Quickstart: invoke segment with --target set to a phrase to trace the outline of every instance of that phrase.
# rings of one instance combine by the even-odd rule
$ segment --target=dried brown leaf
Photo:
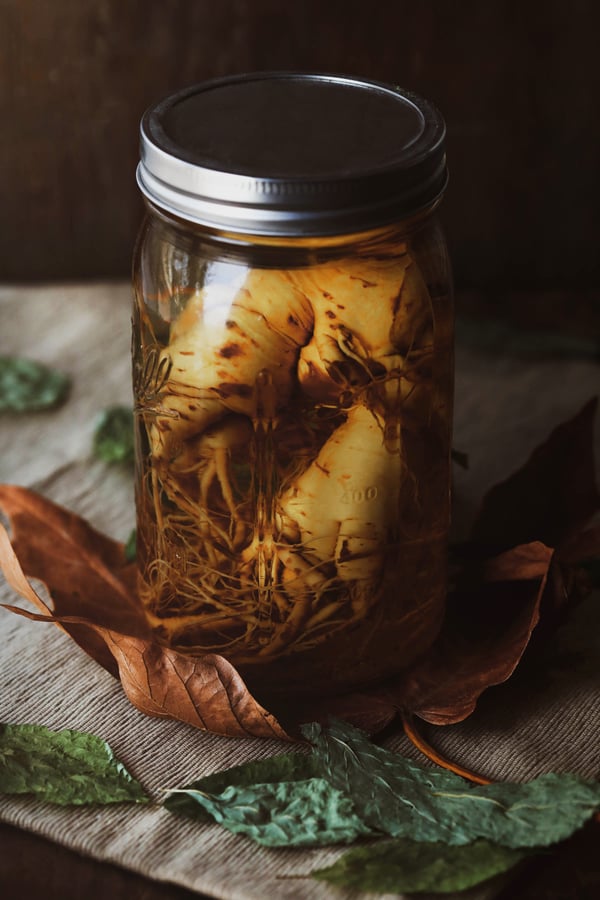
[[[600,496],[595,480],[594,441],[593,437],[594,419],[598,400],[594,397],[571,419],[556,427],[545,442],[535,449],[526,463],[505,481],[492,488],[484,499],[479,513],[472,529],[472,539],[476,544],[493,548],[493,552],[538,540],[557,549],[581,530],[600,506]]]
[[[122,545],[97,531],[79,516],[24,488],[12,485],[0,485],[0,508],[10,520],[12,533],[11,544],[22,570],[43,583],[52,597],[54,613],[59,616],[78,616],[110,629],[140,636],[149,635],[149,629],[132,593],[133,567],[126,562]],[[100,636],[94,631],[75,623],[62,626],[85,651],[116,677],[118,670],[114,659]]]
[[[122,546],[97,533],[82,519],[43,498],[24,489],[0,485],[0,505],[10,518],[14,536],[12,544],[5,529],[0,525],[0,565],[10,585],[40,612],[36,614],[11,608],[29,618],[54,622],[74,636],[82,648],[110,671],[117,672],[129,701],[145,714],[177,719],[199,728],[230,736],[252,736],[290,739],[277,720],[254,699],[232,665],[220,656],[189,657],[161,646],[153,640],[142,613],[127,587],[126,576],[122,579],[107,569],[107,557],[119,571],[125,571]],[[44,582],[53,600],[54,608],[50,609],[29,583],[19,559],[19,553],[27,560],[27,574]],[[122,629],[131,628],[129,634],[115,628],[113,621]]]
[[[562,544],[557,554],[561,562],[573,565],[594,559],[600,558],[600,523],[579,532]]]
[[[222,656],[211,654],[200,657],[187,656],[158,644],[106,631],[107,643],[118,662],[120,675],[124,690],[132,704],[147,715],[174,718],[202,729],[229,736],[253,736],[289,740],[289,737],[273,715],[265,710],[251,695],[237,670]]]
[[[405,676],[389,694],[390,699],[410,712],[433,724],[446,725],[460,721],[472,714],[481,693],[489,687],[506,681],[519,663],[539,618],[540,604],[553,554],[552,550],[538,541],[512,549],[483,565],[480,581],[471,579],[449,598],[447,615],[441,632],[430,653]]]
[[[279,711],[276,701],[266,703],[282,720],[290,723],[288,728],[292,730],[299,724],[307,722],[316,722],[327,723],[332,716],[348,723],[372,735],[379,733],[395,720],[398,714],[398,707],[386,696],[385,684],[372,689],[333,696],[327,695],[311,698],[300,703],[292,699],[285,703]]]

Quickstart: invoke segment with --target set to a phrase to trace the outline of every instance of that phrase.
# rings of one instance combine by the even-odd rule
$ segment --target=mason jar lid
[[[138,187],[153,204],[182,218],[217,229],[262,235],[327,235],[361,230],[405,218],[432,204],[443,193],[447,180],[444,120],[432,104],[394,85],[344,76],[279,72],[258,73],[214,79],[171,95],[146,111],[141,124],[141,159],[137,172]]]

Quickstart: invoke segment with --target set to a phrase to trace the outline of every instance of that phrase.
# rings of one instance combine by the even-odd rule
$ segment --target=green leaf
[[[251,787],[230,786],[220,794],[210,794],[188,788],[185,794],[207,811],[215,821],[233,833],[246,835],[262,845],[271,847],[314,846],[326,844],[350,843],[359,837],[376,833],[361,821],[356,814],[351,800],[323,779],[313,778],[308,780],[275,784],[258,784]]]
[[[136,559],[136,529],[133,529],[130,533],[124,548],[124,553],[126,561],[130,562],[134,562]]]
[[[288,753],[260,760],[252,761],[226,770],[222,770],[195,781],[179,791],[169,794],[163,805],[171,811],[205,822],[214,822],[212,815],[186,794],[187,790],[219,795],[229,786],[248,787],[258,784],[281,782],[296,782],[320,776],[315,757],[296,753]]]
[[[351,800],[317,775],[314,757],[292,753],[250,763],[211,775],[169,795],[164,804],[168,810],[205,822],[215,821],[233,833],[246,835],[264,846],[311,846],[334,843],[348,843],[359,837],[376,833],[357,817]]]
[[[314,744],[311,756],[292,753],[258,761],[213,774],[170,794],[164,803],[168,810],[205,822],[215,821],[234,833],[243,834],[266,846],[308,846],[350,842],[358,838],[386,834],[430,843],[441,842],[452,846],[468,845],[480,838],[511,848],[544,846],[567,837],[600,807],[600,784],[568,775],[546,774],[526,784],[473,785],[448,771],[426,768],[373,744],[364,733],[344,723],[334,722],[328,729],[316,724],[304,726],[303,733]],[[488,859],[513,859],[509,854],[488,852]]]
[[[23,412],[37,411],[56,407],[66,398],[70,385],[68,376],[28,359],[3,355],[0,359],[0,411]]]
[[[392,836],[409,836],[418,841],[432,842],[439,841],[453,845],[467,844],[478,838],[485,838],[507,847],[528,847],[545,846],[568,837],[600,807],[600,783],[584,780],[574,775],[545,774],[525,784],[503,783],[482,786],[471,784],[449,772],[425,767],[373,744],[364,733],[342,722],[333,722],[327,729],[315,723],[302,727],[303,734],[311,741],[323,775],[335,787],[353,799],[356,812],[365,823]]]
[[[116,758],[106,742],[92,734],[71,730],[54,731],[40,725],[13,725],[0,723],[0,793],[13,794],[34,794],[45,801],[61,805],[78,805],[95,803],[148,802],[147,797],[142,787]]]
[[[392,840],[384,841],[359,847],[346,853],[332,866],[312,872],[312,877],[342,887],[363,891],[382,893],[423,892],[444,893],[464,890],[510,869],[528,855],[527,851],[517,850],[499,846],[482,839],[464,846],[452,847],[438,843],[420,843],[404,838]]]
[[[119,463],[132,464],[134,459],[134,437],[133,412],[129,407],[117,405],[109,407],[100,414],[95,430],[93,440],[93,452],[96,457],[108,463]]]

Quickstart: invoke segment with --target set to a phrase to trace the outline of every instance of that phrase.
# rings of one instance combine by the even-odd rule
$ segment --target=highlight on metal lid
[[[326,235],[376,227],[412,215],[434,203],[446,187],[445,126],[441,115],[431,103],[397,86],[341,75],[282,72],[262,72],[210,80],[173,94],[146,111],[141,124],[141,158],[137,173],[139,187],[148,200],[165,211],[215,229],[266,235]]]

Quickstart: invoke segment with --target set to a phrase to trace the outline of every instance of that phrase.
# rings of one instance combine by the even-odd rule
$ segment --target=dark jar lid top
[[[393,85],[345,76],[278,72],[268,72],[215,79],[186,89],[164,99],[145,113],[141,125],[141,159],[137,174],[139,188],[153,204],[180,217],[217,229],[264,235],[324,235],[357,231],[405,218],[432,204],[442,194],[447,182],[444,120],[432,104]]]

